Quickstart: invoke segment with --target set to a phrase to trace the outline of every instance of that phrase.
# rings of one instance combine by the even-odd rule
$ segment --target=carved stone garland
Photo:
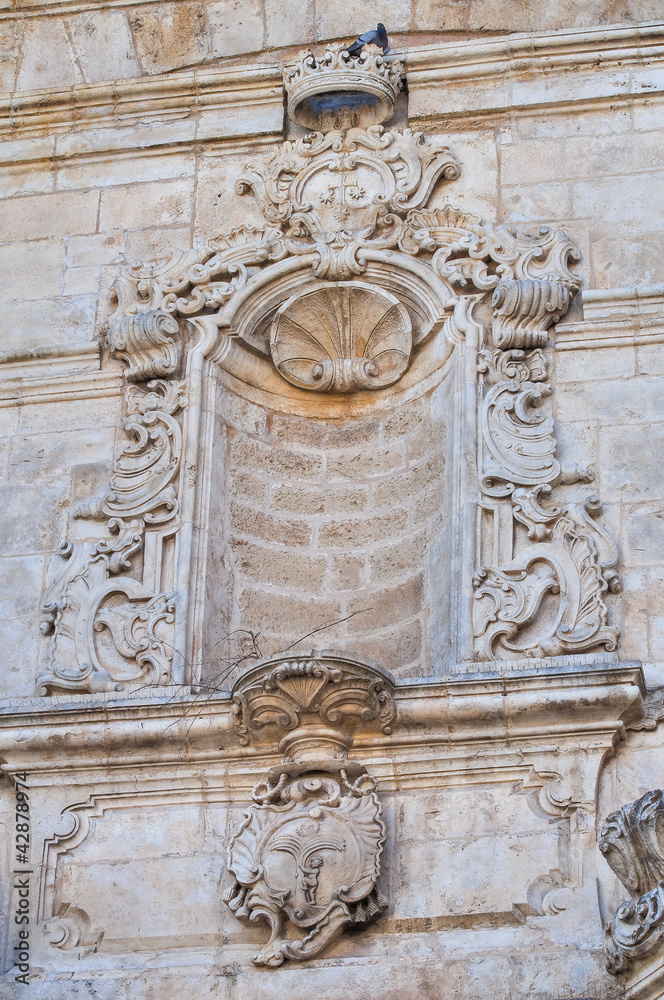
[[[377,725],[387,734],[395,715],[391,677],[377,667],[334,653],[313,654],[307,658],[282,657],[263,661],[239,679],[233,689],[234,728],[243,744],[267,742],[272,734],[282,735],[279,747],[284,757],[252,791],[253,803],[228,848],[228,868],[235,881],[222,897],[238,918],[246,922],[260,919],[270,924],[270,940],[252,960],[256,965],[278,966],[286,959],[300,961],[315,957],[348,926],[360,927],[378,916],[387,903],[377,887],[385,832],[376,781],[361,764],[346,758],[353,743],[352,729],[359,723],[365,726]],[[287,920],[301,936],[286,933]]]
[[[608,971],[614,974],[627,972],[635,960],[661,948],[664,935],[664,791],[654,790],[608,816],[599,836],[599,847],[608,863],[633,898],[621,904],[614,917],[605,927],[605,946]]]

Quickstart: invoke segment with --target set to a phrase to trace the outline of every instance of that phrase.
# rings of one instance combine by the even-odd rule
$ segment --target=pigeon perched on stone
[[[348,47],[349,54],[354,56],[359,55],[362,49],[365,44],[374,44],[381,47],[385,56],[390,50],[386,29],[384,24],[379,22],[376,29],[365,33],[360,36]]]

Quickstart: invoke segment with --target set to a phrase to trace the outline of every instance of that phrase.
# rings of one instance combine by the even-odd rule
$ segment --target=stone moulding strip
[[[120,396],[123,390],[122,373],[118,367],[110,366],[100,371],[100,346],[98,342],[89,342],[28,348],[0,353],[0,409],[25,404],[37,404],[96,397]]]
[[[585,350],[589,348],[606,348],[664,343],[664,284],[649,286],[611,289],[583,290],[584,320],[557,324],[554,343],[557,351]]]
[[[517,111],[532,113],[538,110],[559,110],[595,103],[614,103],[621,100],[647,99],[663,91],[661,67],[664,56],[664,22],[659,21],[628,27],[617,25],[587,30],[546,32],[541,34],[523,33],[488,40],[441,44],[409,49],[404,55],[409,87],[409,111],[411,119],[441,118],[452,121],[473,116],[484,118]],[[427,108],[435,93],[435,111]]]
[[[464,118],[487,117],[518,111],[533,113],[590,104],[648,99],[663,91],[661,69],[664,58],[664,21],[626,27],[621,25],[567,32],[525,33],[490,39],[393,49],[394,56],[404,60],[409,82],[409,111],[411,120],[441,118],[462,123]],[[144,121],[165,116],[228,110],[227,123],[216,121],[213,135],[203,122],[190,141],[281,131],[283,119],[283,89],[278,65],[244,64],[227,67],[203,67],[157,76],[16,93],[0,100],[0,135],[9,134],[15,139],[34,130],[64,131],[75,123],[79,131],[127,117]],[[247,134],[242,123],[252,108],[255,123],[257,108],[263,108],[268,116]],[[425,109],[434,92],[435,113]]]
[[[66,89],[53,89],[23,92],[0,99],[0,134],[9,134],[15,139],[18,129],[66,127],[74,123],[80,128],[124,117],[145,121],[169,111],[185,113],[226,110],[229,116],[227,126],[217,120],[216,137],[234,137],[245,133],[246,126],[241,124],[247,116],[253,122],[250,134],[280,129],[283,119],[283,92],[278,67],[253,65],[222,69],[203,68],[152,77],[144,77],[91,84],[78,84]],[[270,125],[255,125],[255,111],[256,107],[263,107],[272,112]]]
[[[99,370],[101,357],[100,344],[95,341],[90,342],[28,347],[0,352],[0,379],[11,378],[27,375],[35,368],[47,368],[51,370],[65,366],[69,369],[80,367]]]
[[[456,747],[480,739],[541,739],[543,735],[572,736],[581,733],[593,738],[623,739],[626,724],[642,716],[645,686],[640,665],[634,661],[578,670],[466,681],[400,682],[394,690],[398,722],[392,735],[357,732],[355,749],[374,748],[383,754],[394,745],[427,746],[433,741]],[[181,700],[169,697],[124,700],[86,695],[56,699],[47,697],[12,701],[0,705],[0,755],[11,769],[13,759],[32,768],[31,760],[47,769],[69,768],[75,760],[91,762],[112,751],[118,764],[148,750],[162,761],[179,758],[183,741],[188,747],[189,758],[244,760],[249,758],[258,764],[256,749],[242,747],[232,730],[231,696],[226,692],[202,702],[184,691]],[[276,752],[276,744],[263,753]]]

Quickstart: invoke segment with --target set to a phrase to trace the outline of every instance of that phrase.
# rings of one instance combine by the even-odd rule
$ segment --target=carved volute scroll
[[[270,940],[253,960],[256,965],[279,966],[285,959],[304,960],[315,957],[349,925],[361,926],[379,915],[386,903],[379,889],[380,859],[386,837],[376,781],[361,764],[347,759],[356,726],[389,733],[395,714],[391,677],[378,667],[330,651],[301,658],[283,656],[260,662],[240,678],[232,689],[234,728],[242,743],[269,744],[278,738],[283,758],[253,790],[253,803],[228,848],[228,868],[235,881],[223,897],[240,920],[266,920],[271,930]],[[286,920],[301,936],[286,933]]]
[[[661,951],[664,934],[664,791],[654,790],[608,816],[600,832],[598,845],[606,860],[632,897],[618,908],[614,917],[605,927],[605,945],[608,971],[614,974],[626,972],[635,960],[657,949]]]

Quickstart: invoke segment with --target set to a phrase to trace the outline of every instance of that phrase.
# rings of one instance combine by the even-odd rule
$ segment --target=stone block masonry
[[[374,659],[402,677],[426,674],[433,670],[428,646],[429,546],[439,538],[446,495],[446,428],[436,413],[435,391],[379,418],[373,416],[346,421],[290,416],[245,405],[240,416],[228,390],[221,388],[220,408],[227,421],[227,493],[232,499],[228,513],[229,555],[234,567],[232,628],[259,632],[258,645],[266,655],[290,645],[317,628],[315,641]],[[209,558],[213,565],[219,557],[213,546],[222,542],[217,532]],[[306,639],[301,648],[311,646],[312,638]]]

